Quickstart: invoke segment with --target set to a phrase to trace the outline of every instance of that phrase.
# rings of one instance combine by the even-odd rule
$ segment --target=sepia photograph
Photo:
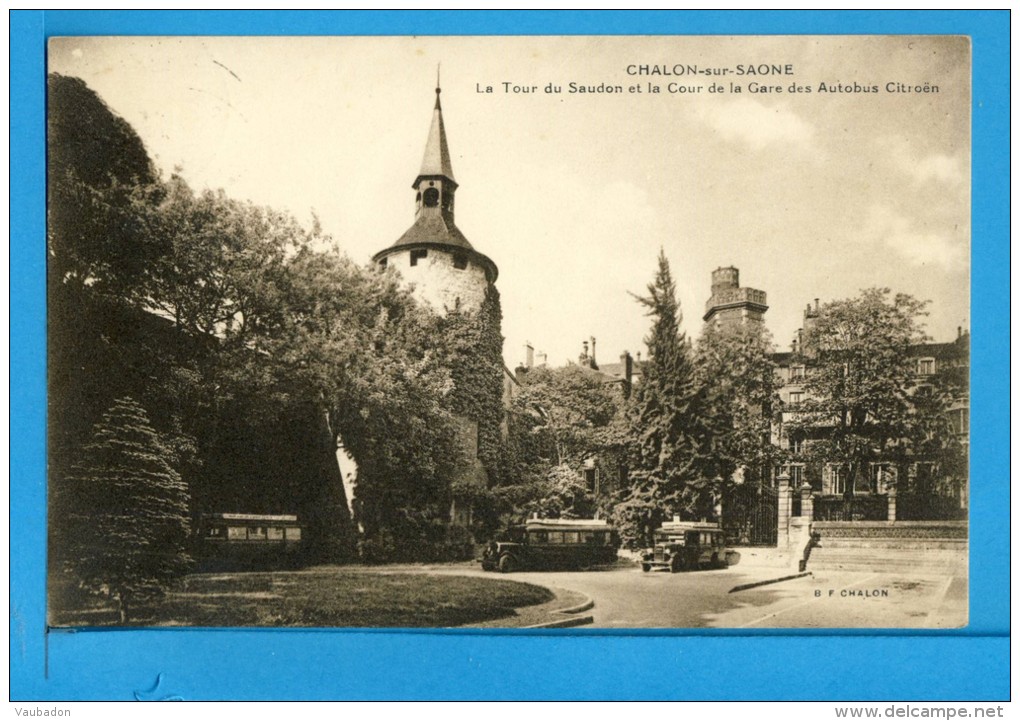
[[[500,629],[961,629],[969,623],[972,46],[966,35],[649,36],[218,37],[85,36],[49,38],[46,69],[47,623],[51,629],[186,627]]]

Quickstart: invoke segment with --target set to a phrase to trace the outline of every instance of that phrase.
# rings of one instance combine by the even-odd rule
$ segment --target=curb
[[[770,584],[772,584],[813,575],[811,571],[807,571],[801,573],[793,574],[771,579],[744,584],[733,587],[728,593],[732,593]]]
[[[592,615],[586,616],[568,618],[522,627],[526,629],[547,629],[566,628],[592,624],[594,620]]]
[[[593,616],[573,616],[576,614],[589,610],[594,607],[595,603],[593,599],[585,594],[583,594],[586,600],[576,605],[551,612],[552,616],[562,615],[571,616],[573,617],[563,618],[522,627],[527,629],[566,628],[592,624],[594,621]]]
[[[587,600],[577,605],[555,611],[556,614],[576,614],[593,608],[595,604],[593,599],[587,596]]]

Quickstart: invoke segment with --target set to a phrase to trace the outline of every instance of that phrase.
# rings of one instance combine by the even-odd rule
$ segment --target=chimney
[[[623,387],[624,397],[629,397],[632,385],[633,373],[633,359],[627,350],[621,354],[620,359],[624,382]]]
[[[537,354],[538,367],[545,367],[547,364],[547,353],[539,351]]]
[[[816,313],[819,309],[819,298],[815,298],[814,300],[815,308]]]
[[[957,329],[957,339],[961,338],[962,336],[962,326],[958,326]]]
[[[590,337],[591,351],[591,360],[593,367],[596,362],[596,355],[595,351],[596,347],[596,338],[593,336]]]
[[[527,341],[525,345],[525,367],[529,369],[533,367],[534,363],[534,349],[530,341]]]

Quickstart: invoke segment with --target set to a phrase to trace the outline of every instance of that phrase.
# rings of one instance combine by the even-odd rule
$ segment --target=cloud
[[[788,108],[767,105],[753,98],[741,98],[723,103],[706,103],[698,106],[698,114],[702,121],[717,131],[724,139],[743,142],[755,150],[760,151],[772,145],[792,146],[805,151],[814,147],[815,127]]]
[[[966,269],[969,249],[966,235],[947,232],[937,232],[918,227],[918,224],[887,206],[877,206],[871,209],[864,231],[866,239],[884,244],[912,264],[919,266],[936,265],[950,271]]]
[[[912,164],[911,171],[915,178],[922,182],[929,180],[934,180],[951,185],[957,185],[963,183],[966,179],[966,171],[962,159],[941,154],[934,154],[926,157],[916,163]]]
[[[942,153],[922,154],[913,148],[910,141],[906,139],[887,137],[879,141],[879,149],[883,149],[895,167],[918,183],[934,182],[953,187],[964,185],[969,179],[967,160],[963,154],[953,155]]]

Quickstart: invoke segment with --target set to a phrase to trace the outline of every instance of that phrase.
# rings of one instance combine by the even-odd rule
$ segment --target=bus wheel
[[[510,573],[516,570],[518,565],[515,559],[509,555],[504,555],[499,560],[498,566],[501,573]]]
[[[670,562],[670,572],[675,573],[685,571],[687,566],[683,555],[675,555]]]
[[[641,563],[641,568],[642,572],[648,572],[652,569],[651,568],[650,564],[646,563]]]
[[[724,557],[720,557],[719,554],[713,554],[712,561],[712,568],[718,569],[722,569],[727,567],[727,563]]]

